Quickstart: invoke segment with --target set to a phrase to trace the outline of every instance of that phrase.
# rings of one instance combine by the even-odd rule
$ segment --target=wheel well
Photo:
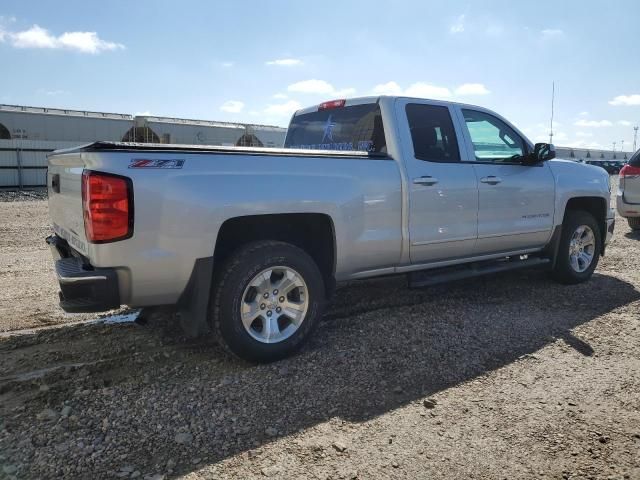
[[[335,237],[333,223],[329,215],[312,213],[301,214],[278,214],[245,216],[229,219],[222,224],[218,234],[214,255],[214,265],[219,265],[234,251],[246,243],[261,240],[276,240],[290,243],[302,249],[312,257],[323,274],[328,297],[333,290],[335,285],[334,275],[335,271]]]
[[[571,198],[568,202],[565,211],[565,213],[570,210],[583,210],[588,212],[593,215],[599,225],[601,237],[603,244],[606,237],[606,220],[607,216],[606,207],[606,200],[600,197],[579,197],[575,198]]]

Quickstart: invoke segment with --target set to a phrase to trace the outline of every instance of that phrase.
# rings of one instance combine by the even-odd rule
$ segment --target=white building
[[[71,147],[97,141],[118,141],[151,143],[197,144],[202,145],[279,147],[283,146],[286,129],[272,126],[148,116],[133,116],[126,114],[95,112],[10,105],[0,105],[0,187],[21,187],[46,185],[46,154],[55,149]]]

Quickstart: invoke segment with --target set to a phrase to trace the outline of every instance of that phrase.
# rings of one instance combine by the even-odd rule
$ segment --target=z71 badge
[[[131,160],[128,168],[142,168],[165,169],[180,169],[183,167],[185,160],[183,159],[170,159],[162,160],[140,159]]]

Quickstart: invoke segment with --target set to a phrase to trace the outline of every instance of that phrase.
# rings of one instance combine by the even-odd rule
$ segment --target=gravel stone
[[[18,467],[14,465],[7,465],[3,466],[3,472],[7,475],[13,475],[18,471]]]
[[[347,450],[347,446],[341,441],[338,440],[333,442],[332,445],[335,450],[339,452],[344,452]]]
[[[425,399],[423,402],[423,406],[428,409],[432,409],[436,407],[437,403],[436,400],[432,399]]]
[[[52,409],[48,408],[46,408],[37,415],[37,419],[44,421],[54,421],[58,419],[59,415],[57,412]]]
[[[261,468],[261,473],[266,477],[273,477],[279,474],[280,470],[277,466],[273,465],[274,466],[269,466]]]
[[[175,435],[174,441],[179,444],[190,444],[193,440],[193,436],[191,433],[187,433],[183,432],[184,433],[179,433]]]

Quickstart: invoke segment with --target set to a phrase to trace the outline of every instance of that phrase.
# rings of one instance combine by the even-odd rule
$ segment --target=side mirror
[[[556,158],[555,146],[553,144],[543,143],[535,143],[533,155],[538,160],[536,161],[541,162],[549,160]]]

